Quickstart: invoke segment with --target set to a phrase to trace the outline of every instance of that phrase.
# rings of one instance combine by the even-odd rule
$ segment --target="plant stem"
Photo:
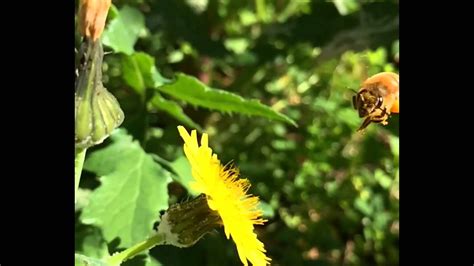
[[[75,159],[75,201],[77,201],[77,191],[79,187],[80,180],[85,156],[87,149],[85,148],[86,149],[82,149],[76,150]]]
[[[129,259],[139,254],[152,248],[157,245],[161,245],[164,244],[165,237],[162,233],[158,233],[153,236],[142,242],[137,244],[136,245],[116,254],[115,254],[106,260],[107,264],[111,266],[117,266],[128,259]]]

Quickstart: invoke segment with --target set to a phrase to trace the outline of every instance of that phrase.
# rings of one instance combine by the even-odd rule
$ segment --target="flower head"
[[[247,266],[249,261],[254,265],[260,266],[269,264],[270,259],[265,254],[264,244],[258,240],[254,230],[254,224],[262,224],[266,221],[261,218],[263,212],[258,209],[258,197],[247,194],[250,184],[247,179],[240,179],[238,169],[230,165],[223,166],[208,144],[208,134],[202,134],[200,146],[198,142],[196,130],[193,130],[190,136],[184,127],[179,126],[178,130],[185,143],[184,148],[185,155],[190,163],[194,180],[192,185],[194,189],[206,195],[209,208],[217,212],[221,218],[226,236],[229,240],[230,236],[236,244],[239,256],[243,264]]]
[[[202,193],[200,196],[188,201],[186,201],[172,205],[168,209],[162,216],[157,232],[158,234],[162,234],[164,238],[164,243],[183,248],[192,246],[202,237],[221,224],[221,220],[217,212],[211,210],[208,206],[206,196]]]
[[[111,5],[111,0],[81,0],[79,10],[79,28],[82,35],[92,39],[94,41],[99,39],[104,29],[108,11]]]

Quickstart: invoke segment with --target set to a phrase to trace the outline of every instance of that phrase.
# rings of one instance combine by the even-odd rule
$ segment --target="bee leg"
[[[361,131],[367,127],[372,121],[372,118],[371,117],[367,117],[357,131],[357,132]]]
[[[379,107],[378,109],[382,111],[383,112],[379,115],[375,116],[372,117],[372,122],[379,123],[384,124],[382,125],[386,125],[389,123],[386,120],[388,119],[390,114],[387,112],[387,108],[385,106],[383,109]]]
[[[356,109],[357,109],[356,100],[356,96],[354,96],[356,95],[352,96],[352,100],[353,108]]]
[[[388,124],[387,123],[385,118],[372,118],[372,122],[375,123],[380,123],[384,125]]]
[[[381,123],[382,125],[386,125],[388,124],[386,115],[385,117],[379,116],[381,117],[377,116],[379,117],[374,117],[372,118],[372,122],[377,123]]]
[[[383,110],[382,108],[378,108],[383,111],[382,112],[380,115],[369,117],[366,118],[363,123],[357,131],[360,131],[364,129],[371,123],[381,123],[382,125],[386,125],[388,124],[387,120],[389,116],[388,112],[387,114],[387,110],[384,106]]]

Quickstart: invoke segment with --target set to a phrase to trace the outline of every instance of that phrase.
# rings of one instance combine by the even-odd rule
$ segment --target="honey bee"
[[[399,114],[399,75],[391,72],[382,72],[370,77],[363,82],[359,91],[352,98],[353,107],[357,110],[360,118],[365,118],[362,124],[357,131],[360,131],[364,129],[371,123],[380,123],[383,125],[388,125],[387,121],[393,112]]]

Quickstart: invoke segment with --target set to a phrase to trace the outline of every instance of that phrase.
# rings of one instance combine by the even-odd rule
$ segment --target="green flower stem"
[[[80,150],[76,150],[75,161],[75,201],[77,201],[77,189],[78,191],[81,176],[83,165],[87,149],[78,149]]]
[[[111,266],[118,266],[123,262],[137,255],[154,247],[155,246],[164,244],[165,240],[164,234],[158,233],[153,236],[142,242],[121,252],[115,254],[106,260],[107,264]]]

